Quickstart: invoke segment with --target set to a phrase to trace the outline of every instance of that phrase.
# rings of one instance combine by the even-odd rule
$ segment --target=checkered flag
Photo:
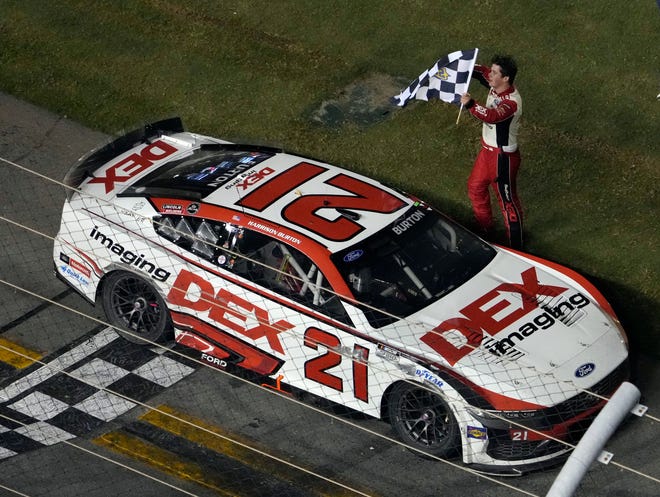
[[[397,96],[391,98],[394,104],[403,107],[412,99],[422,100],[426,101],[436,98],[448,103],[460,105],[460,96],[467,91],[479,48],[475,49],[456,51],[438,60],[433,67],[425,71]]]

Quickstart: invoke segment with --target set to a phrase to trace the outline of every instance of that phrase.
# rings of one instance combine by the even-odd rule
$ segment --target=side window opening
[[[215,223],[202,219],[179,216],[164,216],[154,221],[156,232],[161,236],[175,243],[179,246],[205,259],[220,265],[224,261],[221,248],[228,242],[230,233],[226,230],[225,223]]]
[[[327,280],[312,260],[296,249],[266,235],[226,223],[214,222],[203,219],[180,216],[163,216],[155,220],[154,225],[158,234],[185,249],[217,265],[264,287],[318,310],[331,317],[347,324],[351,322],[340,300],[329,288]]]
[[[346,313],[339,299],[333,292],[328,290],[329,286],[323,274],[313,262],[301,252],[279,241],[258,233],[243,229],[242,237],[237,245],[239,251],[244,257],[233,266],[233,271],[273,291],[309,306],[315,308],[332,317],[350,325],[350,319]]]

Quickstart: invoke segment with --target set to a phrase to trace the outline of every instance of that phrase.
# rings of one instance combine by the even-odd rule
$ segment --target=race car
[[[67,195],[53,252],[56,275],[91,302],[101,305],[109,322],[128,340],[148,344],[177,342],[210,366],[228,370],[246,369],[280,388],[306,392],[391,423],[395,433],[411,450],[441,458],[458,457],[479,472],[518,474],[553,464],[563,458],[612,393],[629,376],[626,335],[607,300],[586,279],[561,265],[484,241],[420,199],[349,170],[270,147],[238,144],[186,131],[178,117],[146,125],[81,158],[66,175]]]

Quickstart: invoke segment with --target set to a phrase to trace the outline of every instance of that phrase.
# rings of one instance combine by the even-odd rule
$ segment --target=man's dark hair
[[[509,76],[509,84],[513,84],[517,73],[517,65],[515,61],[512,57],[504,55],[495,55],[492,59],[491,64],[495,64],[500,66],[501,70],[502,76]]]

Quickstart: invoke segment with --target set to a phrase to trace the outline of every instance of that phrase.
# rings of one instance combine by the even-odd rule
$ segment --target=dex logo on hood
[[[462,316],[449,319],[421,337],[422,341],[440,354],[452,365],[467,355],[480,345],[484,338],[484,332],[493,336],[539,307],[539,297],[555,297],[568,290],[568,288],[550,285],[541,285],[538,280],[535,267],[531,267],[521,273],[522,283],[503,283],[478,298],[459,311]],[[450,332],[459,333],[466,339],[461,344],[444,336]],[[508,292],[520,295],[522,303],[517,300],[513,302],[507,299],[503,294]]]

